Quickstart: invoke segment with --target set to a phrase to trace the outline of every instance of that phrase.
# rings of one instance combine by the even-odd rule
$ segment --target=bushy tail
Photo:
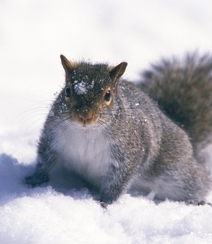
[[[195,152],[196,153],[212,141],[212,61],[212,55],[208,55],[200,56],[196,53],[186,55],[185,59],[181,61],[175,58],[169,60],[163,59],[160,63],[153,65],[151,69],[143,72],[142,75],[142,79],[138,86],[153,99],[157,102],[160,108],[176,123],[186,131],[189,136]]]

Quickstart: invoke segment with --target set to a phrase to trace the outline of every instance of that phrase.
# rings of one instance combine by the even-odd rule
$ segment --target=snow
[[[124,61],[128,61],[128,67],[124,75],[125,78],[137,80],[142,69],[148,67],[149,63],[174,54],[182,57],[186,51],[199,50],[200,54],[211,50],[212,4],[209,0],[196,1],[190,0],[167,1],[154,0],[150,1],[141,0],[123,1],[119,0],[97,1],[93,0],[85,1],[80,0],[73,2],[67,0],[55,1],[46,0],[44,1],[9,0],[0,2],[0,12],[1,16],[0,29],[0,112],[1,116],[0,123],[0,243],[5,244],[18,243],[46,243],[146,243],[167,244],[178,243],[207,244],[212,242],[212,208],[208,205],[195,207],[167,200],[161,203],[157,203],[143,196],[132,196],[124,193],[117,202],[104,209],[94,200],[93,196],[83,183],[71,178],[66,170],[60,169],[53,175],[50,183],[33,189],[26,187],[23,183],[23,177],[33,172],[35,166],[36,146],[42,126],[51,104],[55,97],[55,92],[59,92],[64,83],[64,71],[60,63],[59,55],[63,54],[74,61],[83,60],[91,62],[109,62],[112,66]],[[208,200],[212,202],[212,193]]]
[[[79,81],[74,81],[75,84],[74,87],[75,92],[79,95],[86,94],[87,92],[86,83],[84,81],[78,82]]]
[[[90,83],[87,82],[82,80],[80,82],[76,80],[74,82],[75,86],[74,84],[74,89],[76,93],[76,94],[80,95],[87,94],[88,90],[93,88],[94,86],[94,81],[93,81]]]

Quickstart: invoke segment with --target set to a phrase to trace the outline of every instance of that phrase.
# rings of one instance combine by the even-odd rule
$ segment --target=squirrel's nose
[[[79,114],[79,119],[84,123],[82,124],[86,124],[90,119],[91,121],[92,116],[88,114]]]
[[[90,110],[87,109],[83,109],[79,114],[78,116],[80,121],[82,122],[84,126],[92,121],[92,113],[88,111]]]

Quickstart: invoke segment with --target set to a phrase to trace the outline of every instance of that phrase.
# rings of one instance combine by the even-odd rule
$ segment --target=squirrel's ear
[[[60,56],[62,64],[63,67],[66,72],[67,73],[75,68],[76,65],[72,62],[68,60],[65,56],[61,54]]]
[[[110,73],[110,76],[112,80],[116,80],[120,78],[124,73],[127,66],[127,63],[125,62],[123,62],[118,65],[112,68],[109,73]]]

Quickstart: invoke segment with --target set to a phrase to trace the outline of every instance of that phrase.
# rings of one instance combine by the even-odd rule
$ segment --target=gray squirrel
[[[116,66],[110,66],[106,64],[93,64],[85,62],[71,62],[64,55],[60,56],[66,76],[64,87],[54,102],[45,123],[39,142],[37,156],[37,164],[34,174],[25,178],[25,182],[34,187],[48,181],[55,166],[62,164],[99,190],[99,201],[103,207],[116,201],[125,190],[135,189],[145,194],[153,193],[156,199],[162,200],[167,199],[195,204],[205,203],[207,195],[211,189],[211,175],[204,162],[204,158],[201,153],[203,148],[209,143],[212,129],[212,56],[188,55],[183,62],[176,60],[164,60],[143,73],[141,80],[137,85],[121,78],[128,64],[123,62]]]

